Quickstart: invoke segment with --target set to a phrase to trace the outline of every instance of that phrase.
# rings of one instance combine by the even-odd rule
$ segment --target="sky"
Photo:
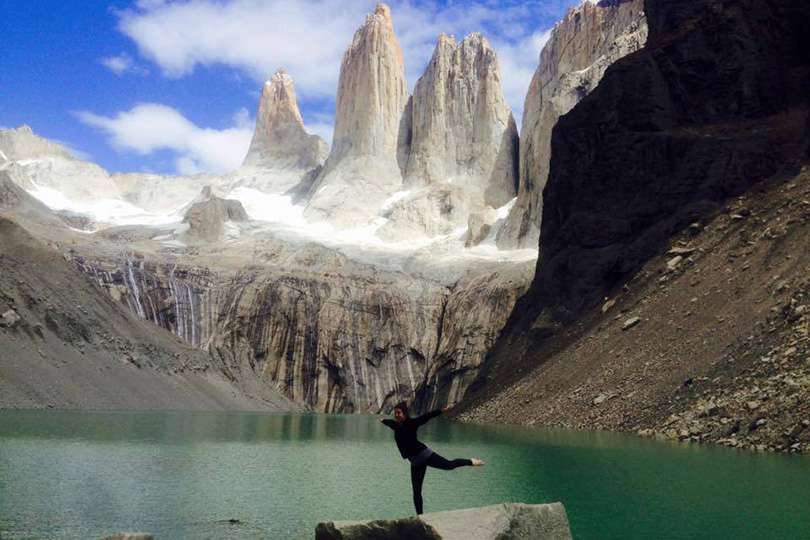
[[[251,139],[262,83],[281,67],[292,75],[306,128],[331,141],[340,60],[354,33],[377,3],[372,0],[78,0],[0,0],[0,129],[27,124],[39,135],[61,142],[80,158],[91,160],[114,172],[152,172],[168,174],[222,173],[239,166]],[[391,0],[390,4],[396,33],[403,49],[408,83],[412,89],[430,59],[438,35],[443,32],[460,38],[473,31],[481,32],[490,40],[498,55],[506,97],[520,125],[523,100],[549,30],[577,0]]]

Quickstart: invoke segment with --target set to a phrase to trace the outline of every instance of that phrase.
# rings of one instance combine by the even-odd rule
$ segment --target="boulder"
[[[491,506],[425,514],[420,517],[414,517],[366,522],[338,522],[320,523],[316,529],[316,540],[371,540],[382,539],[435,540],[502,540],[521,539],[544,540],[563,540],[572,538],[566,512],[562,503],[531,505],[519,503],[504,503]]]
[[[14,309],[10,309],[4,312],[0,318],[0,327],[12,327],[18,323],[21,319],[21,318]]]
[[[185,213],[183,222],[189,226],[186,236],[192,239],[197,239],[211,242],[219,240],[224,234],[226,223],[231,222],[245,222],[250,219],[240,201],[215,196],[210,186],[206,186]]]

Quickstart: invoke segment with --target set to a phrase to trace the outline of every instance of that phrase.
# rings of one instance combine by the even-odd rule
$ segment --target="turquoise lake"
[[[413,513],[408,464],[399,458],[390,430],[379,423],[379,417],[305,414],[144,412],[0,411],[0,539],[94,539],[121,530],[151,532],[159,539],[312,539],[318,521],[396,517]],[[420,430],[422,439],[444,457],[481,457],[489,463],[484,468],[464,468],[449,472],[428,469],[424,488],[425,512],[429,512],[514,501],[530,503],[564,502],[575,539],[810,539],[810,457],[758,454],[711,447],[659,442],[615,434],[459,424],[438,418]]]

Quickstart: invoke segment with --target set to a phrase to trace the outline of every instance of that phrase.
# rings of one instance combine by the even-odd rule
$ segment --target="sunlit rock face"
[[[586,1],[569,11],[551,32],[549,40],[541,52],[539,64],[531,82],[525,101],[521,133],[520,156],[520,182],[518,199],[498,235],[498,245],[503,248],[526,247],[537,247],[539,237],[542,203],[542,193],[548,177],[551,158],[551,136],[558,119],[568,112],[598,85],[608,67],[617,60],[643,47],[647,38],[647,26],[644,10],[644,0],[621,0],[594,2]]]
[[[140,318],[168,330],[192,346],[209,352],[227,378],[236,373],[255,373],[298,402],[320,412],[385,412],[402,399],[412,401],[415,411],[460,401],[475,378],[517,298],[526,291],[534,264],[534,252],[499,252],[491,242],[515,192],[517,138],[513,118],[503,99],[496,57],[486,40],[474,33],[460,43],[443,36],[412,100],[408,97],[401,52],[388,8],[380,4],[358,30],[342,61],[333,149],[322,169],[323,142],[305,132],[290,76],[280,71],[264,86],[254,137],[243,166],[230,173],[170,177],[144,173],[109,174],[96,165],[50,151],[19,161],[16,146],[5,145],[0,164],[13,183],[44,203],[26,214],[53,246],[66,246],[64,257]],[[62,208],[62,195],[70,199],[71,227],[50,215]],[[86,217],[91,226],[75,231]]]
[[[502,206],[516,196],[518,135],[511,112],[503,97],[496,55],[486,39],[479,34],[471,34],[460,43],[446,35],[440,35],[429,66],[417,83],[403,123],[408,151],[399,153],[404,163],[404,190],[408,193],[389,207],[383,215],[389,220],[379,231],[384,237],[394,239],[415,235],[447,235],[466,227],[471,213]]]
[[[16,129],[0,130],[0,152],[5,158],[0,157],[0,163],[4,164],[9,175],[26,190],[35,190],[43,197],[50,197],[52,201],[66,199],[81,200],[85,199],[116,198],[120,196],[120,191],[108,173],[97,165],[78,159],[63,145],[36,135],[29,126],[22,126]]]
[[[425,73],[416,84],[413,97],[411,121],[411,145],[405,173],[405,186],[443,184],[457,184],[471,196],[492,207],[500,207],[515,196],[517,183],[517,159],[518,141],[517,129],[509,107],[506,103],[501,88],[501,78],[495,53],[486,39],[479,33],[468,35],[460,44],[452,37],[441,35]]]
[[[401,122],[408,98],[408,93],[402,51],[395,35],[390,10],[385,4],[379,4],[356,33],[342,60],[337,97],[335,125],[332,148],[323,170],[312,188],[306,216],[316,220],[328,220],[341,227],[366,224],[372,220],[387,198],[402,186],[402,176],[397,160],[397,150]]]
[[[292,77],[283,70],[279,70],[264,86],[260,102],[255,129],[249,150],[244,161],[244,168],[255,168],[274,173],[274,178],[268,180],[266,189],[281,192],[287,191],[303,180],[309,175],[313,176],[318,173],[328,153],[328,145],[319,137],[306,132],[298,106]]]

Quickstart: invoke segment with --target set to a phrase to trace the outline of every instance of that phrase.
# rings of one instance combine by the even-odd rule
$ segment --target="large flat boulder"
[[[530,539],[535,540],[571,540],[570,527],[564,506],[560,503],[533,505],[518,503],[504,503],[491,506],[433,513],[415,517],[364,522],[336,522],[320,523],[316,528],[316,540],[488,540]]]

